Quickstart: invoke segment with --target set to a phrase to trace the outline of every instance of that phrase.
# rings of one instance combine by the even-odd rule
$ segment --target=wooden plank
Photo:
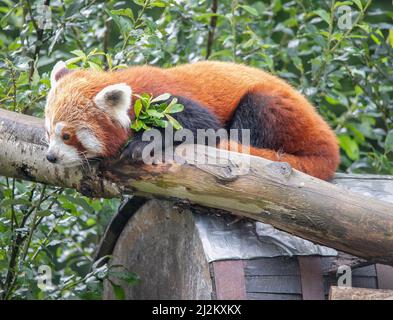
[[[286,294],[272,293],[248,292],[247,295],[247,299],[250,300],[301,300],[302,298],[301,294]]]
[[[301,284],[302,290],[303,300],[323,300],[325,299],[323,283],[323,277],[321,265],[321,260],[319,256],[299,256],[298,258],[300,270]]]
[[[212,267],[213,267],[216,296],[217,300],[242,300],[246,299],[246,290],[244,277],[244,266],[242,260],[226,260],[224,261],[216,261],[212,262]]]
[[[337,271],[339,267],[345,265],[349,266],[353,270],[356,268],[371,265],[372,263],[358,257],[351,255],[338,251],[338,256],[336,257],[322,257],[322,269],[324,274],[329,273],[336,274]]]
[[[353,276],[352,279],[352,287],[363,288],[376,289],[378,288],[377,283],[377,278],[375,277],[363,277]]]
[[[377,264],[376,267],[377,274],[378,288],[381,289],[393,289],[393,267],[387,265]]]
[[[358,288],[344,287],[332,286],[330,290],[329,299],[332,300],[393,300],[393,290],[372,289]]]
[[[374,264],[373,265],[365,266],[364,267],[352,268],[352,274],[353,276],[368,277],[375,277],[377,276],[376,272],[376,268]]]
[[[259,276],[270,275],[300,275],[299,266],[296,257],[282,257],[260,258],[259,259],[249,260],[245,261],[245,269],[244,271],[246,276],[254,276],[261,275]]]
[[[279,275],[275,276],[246,276],[246,288],[247,292],[270,293],[297,294],[301,294],[301,284],[299,276],[282,276]]]

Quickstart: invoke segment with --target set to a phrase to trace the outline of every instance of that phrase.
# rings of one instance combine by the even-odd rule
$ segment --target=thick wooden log
[[[348,287],[343,287],[333,286],[330,288],[329,299],[332,300],[393,300],[393,290],[373,289],[358,288]]]
[[[393,265],[393,204],[351,192],[292,169],[285,163],[277,163],[261,158],[223,151],[220,155],[222,159],[230,157],[230,161],[224,164],[209,164],[209,160],[215,160],[217,149],[200,146],[192,150],[193,146],[178,148],[176,162],[154,165],[136,164],[118,160],[107,160],[85,168],[65,169],[49,164],[45,159],[44,129],[41,121],[30,117],[0,110],[0,144],[2,148],[0,155],[0,174],[78,189],[88,195],[98,197],[116,197],[122,194],[132,194],[148,197],[161,197],[183,201],[224,210],[270,224],[280,229],[312,241],[373,261]]]

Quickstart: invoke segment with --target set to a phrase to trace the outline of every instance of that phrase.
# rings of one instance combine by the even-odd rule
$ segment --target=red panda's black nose
[[[56,163],[57,159],[57,157],[55,155],[51,154],[47,154],[46,157],[48,161],[52,163]]]

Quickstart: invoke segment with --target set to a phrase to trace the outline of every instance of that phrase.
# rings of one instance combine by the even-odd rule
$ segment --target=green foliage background
[[[386,0],[320,1],[307,0],[285,1],[176,0],[88,1],[52,0],[22,1],[0,0],[0,103],[2,108],[42,117],[46,94],[49,88],[49,72],[57,59],[67,60],[73,66],[107,69],[114,69],[133,64],[152,64],[167,67],[178,64],[206,59],[234,61],[265,69],[287,80],[306,95],[316,106],[338,135],[341,147],[341,172],[393,174],[392,152],[393,148],[393,16],[392,3]],[[105,266],[98,269],[93,263],[94,252],[106,225],[119,204],[119,200],[92,200],[83,197],[71,190],[64,190],[29,182],[0,177],[0,297],[6,299],[100,298],[103,280],[111,271]],[[49,265],[53,271],[53,288],[44,292],[37,287],[37,273],[39,265]],[[350,6],[351,27],[339,29],[338,23],[343,17],[343,6]],[[133,276],[119,273],[119,277],[127,278],[130,283],[137,279]],[[122,298],[122,288],[113,283],[118,298]],[[43,4],[48,5],[49,10],[43,10]]]

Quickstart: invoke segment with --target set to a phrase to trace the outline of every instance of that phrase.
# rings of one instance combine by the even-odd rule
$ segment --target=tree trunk
[[[148,197],[161,197],[180,200],[213,208],[221,209],[266,223],[301,237],[372,261],[393,265],[393,204],[357,194],[312,177],[291,168],[288,164],[275,162],[260,158],[231,152],[221,151],[221,158],[230,155],[230,161],[224,164],[201,164],[200,159],[215,160],[217,149],[199,146],[194,150],[192,146],[178,148],[176,162],[154,165],[136,164],[118,160],[107,160],[84,168],[64,169],[48,163],[45,159],[46,146],[43,140],[44,132],[42,120],[6,111],[0,109],[0,175],[38,181],[49,184],[74,188],[89,196],[100,197],[117,197],[123,194],[132,194]]]

